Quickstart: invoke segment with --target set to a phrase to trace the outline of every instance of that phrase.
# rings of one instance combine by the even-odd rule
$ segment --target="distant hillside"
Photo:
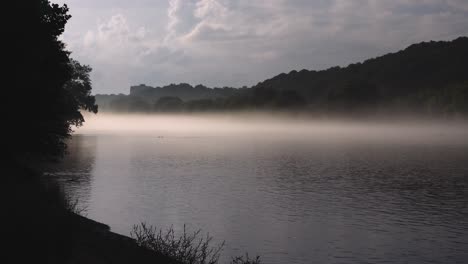
[[[130,95],[125,95],[121,94],[117,95],[110,95],[100,94],[96,95],[96,99],[101,109],[106,110],[138,111],[150,108],[161,98],[168,97],[177,97],[184,101],[188,101],[204,99],[208,99],[223,98],[231,96],[239,92],[239,89],[227,87],[219,88],[211,88],[201,85],[191,86],[190,84],[182,83],[180,84],[172,84],[161,87],[153,87],[142,84],[130,87]]]
[[[277,90],[293,90],[304,96],[309,105],[324,106],[336,105],[342,103],[344,107],[354,103],[363,105],[386,104],[398,104],[402,107],[407,107],[419,105],[423,102],[440,100],[459,85],[466,85],[468,78],[468,37],[461,37],[453,41],[427,42],[416,44],[396,53],[392,53],[376,58],[367,60],[362,63],[352,64],[344,68],[336,67],[321,71],[310,71],[306,70],[292,71],[287,74],[281,74],[258,84],[252,88],[265,88]],[[451,94],[457,97],[461,95]]]
[[[159,99],[159,98],[167,96],[178,97],[184,101],[201,99],[212,98],[227,97],[233,95],[237,90],[234,88],[230,88],[226,87],[222,88],[209,88],[205,86],[201,85],[192,86],[185,83],[179,84],[171,84],[166,86],[153,88],[153,87],[142,84],[135,86],[130,86],[130,95],[145,98]]]
[[[357,113],[377,113],[408,112],[432,115],[468,114],[468,37],[461,37],[453,41],[427,42],[412,45],[404,50],[344,67],[335,67],[320,71],[292,71],[287,74],[283,73],[249,88],[240,89],[230,88],[217,88],[213,89],[200,85],[193,87],[188,84],[172,85],[154,88],[145,85],[131,86],[130,95],[96,95],[98,105],[107,109],[125,111],[186,111],[258,109],[290,109],[315,112],[352,114]]]

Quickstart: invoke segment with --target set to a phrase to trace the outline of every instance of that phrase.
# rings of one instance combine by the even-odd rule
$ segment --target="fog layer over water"
[[[464,263],[468,256],[468,125],[451,122],[394,122],[308,120],[303,118],[282,115],[278,117],[260,114],[222,115],[100,115],[88,116],[84,127],[78,129],[70,144],[70,153],[61,165],[50,172],[60,178],[71,196],[79,198],[89,217],[109,224],[114,231],[128,235],[133,225],[143,221],[165,229],[173,225],[178,231],[186,224],[192,229],[202,228],[218,240],[226,240],[225,256],[240,255],[246,251],[261,255],[265,263],[396,263]]]
[[[332,141],[338,140],[379,141],[386,144],[390,141],[424,143],[454,143],[467,144],[468,123],[464,122],[444,121],[437,122],[408,120],[402,121],[386,121],[364,120],[359,121],[330,119],[329,120],[309,119],[298,116],[283,114],[276,115],[257,113],[239,113],[237,114],[195,114],[185,115],[179,114],[157,115],[111,114],[87,115],[85,125],[77,130],[76,134],[140,135],[145,134],[156,136],[220,136],[231,135],[249,137],[262,137],[282,139],[290,137],[300,137],[308,139]]]

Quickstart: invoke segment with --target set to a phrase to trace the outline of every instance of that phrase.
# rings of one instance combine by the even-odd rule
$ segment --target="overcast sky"
[[[451,40],[461,35],[468,36],[468,0],[237,0],[65,0],[51,2],[65,3],[69,6],[72,17],[68,24],[63,38],[75,59],[93,67],[92,79],[95,93],[128,93],[130,85],[143,83],[154,86],[185,82],[192,84],[204,84],[208,86],[250,86],[280,73],[303,69],[318,70],[337,65],[344,66],[348,64],[402,49],[413,43],[431,40]]]

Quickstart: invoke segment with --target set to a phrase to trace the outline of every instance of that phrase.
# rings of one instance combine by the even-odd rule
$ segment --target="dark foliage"
[[[364,111],[376,113],[380,111],[392,112],[399,111],[414,112],[422,114],[436,114],[440,115],[455,114],[468,114],[466,107],[467,103],[466,93],[468,82],[468,37],[461,37],[453,41],[427,42],[413,45],[404,50],[368,60],[362,63],[352,64],[344,68],[336,67],[321,71],[291,71],[288,75],[284,73],[260,83],[255,87],[267,87],[274,90],[294,90],[305,98],[310,108],[323,111],[354,112]]]
[[[91,94],[91,83],[89,77],[91,67],[81,65],[76,61],[70,59],[70,52],[65,49],[65,44],[58,38],[64,31],[66,22],[69,20],[68,7],[50,3],[46,0],[35,0],[33,1],[10,1],[7,13],[12,15],[10,23],[4,27],[6,50],[4,58],[6,84],[3,88],[3,98],[1,108],[4,126],[8,129],[2,129],[2,138],[7,139],[4,144],[5,150],[17,158],[47,158],[60,156],[66,150],[64,141],[70,134],[73,126],[80,126],[84,120],[79,110],[82,109],[97,112],[97,107]]]
[[[122,102],[127,105],[139,103],[129,97],[137,97],[156,107],[144,107],[145,111],[211,111],[234,110],[299,110],[326,113],[353,114],[373,114],[410,113],[434,116],[468,115],[467,105],[468,75],[465,71],[468,67],[468,37],[462,37],[448,42],[427,42],[413,45],[404,50],[344,67],[335,67],[321,71],[312,71],[304,70],[285,73],[264,81],[250,88],[232,89],[234,88],[212,89],[201,86],[193,87],[187,84],[174,85],[158,88],[143,85],[131,87],[131,96],[119,95],[102,95],[98,97],[98,104],[109,110],[127,109],[133,111],[134,107],[124,107],[114,108],[110,102],[128,98],[129,102]],[[166,107],[154,102],[163,95],[179,98],[185,102],[175,104],[170,107]]]
[[[231,264],[259,264],[261,263],[259,255],[254,258],[250,258],[248,254],[244,255],[246,256],[241,256],[235,257],[232,259]]]
[[[209,88],[205,86],[201,85],[192,86],[186,83],[181,83],[179,84],[171,84],[166,86],[160,87],[153,87],[142,84],[135,86],[130,87],[130,95],[139,97],[154,101],[162,97],[178,97],[185,101],[194,100],[204,99],[209,98],[227,97],[232,95],[236,93],[238,89],[225,87],[223,88]]]
[[[39,173],[17,166],[11,164],[2,167],[3,175],[3,188],[0,195],[0,203],[2,210],[1,222],[2,226],[1,236],[3,240],[1,258],[2,263],[66,263],[70,255],[74,237],[72,224],[71,213],[68,209],[72,209],[61,188],[53,182],[43,180]]]
[[[75,106],[77,106],[81,109],[86,110],[90,112],[97,113],[98,108],[95,102],[95,97],[91,95],[92,86],[91,85],[90,74],[92,70],[90,66],[86,65],[81,65],[78,61],[71,59],[70,64],[72,70],[71,73],[72,74],[71,78],[65,85],[65,90],[69,92],[70,96],[67,97],[74,101],[70,102]],[[75,109],[78,110],[78,108]]]
[[[168,111],[177,111],[181,110],[184,102],[178,97],[170,96],[166,96],[158,99],[155,104],[154,109],[154,110],[163,112]]]
[[[109,103],[109,107],[115,111],[120,112],[149,112],[151,109],[151,105],[147,102],[139,97],[133,96],[121,96],[123,97],[118,97],[114,100],[113,100]]]
[[[205,238],[201,234],[201,229],[189,234],[185,226],[181,235],[177,236],[173,228],[171,228],[164,232],[146,224],[142,222],[142,224],[134,226],[131,235],[137,242],[141,246],[160,253],[183,264],[214,264],[218,263],[221,251],[224,245],[224,242],[216,247],[212,247],[212,238],[207,234]]]
[[[0,108],[2,119],[2,128],[0,133],[2,152],[7,155],[1,159],[4,184],[5,188],[1,191],[2,225],[3,229],[1,235],[4,242],[2,254],[2,263],[66,263],[73,247],[74,233],[72,217],[79,209],[74,202],[69,201],[59,186],[49,181],[45,181],[39,171],[39,161],[58,157],[65,152],[65,139],[70,136],[73,126],[80,126],[84,121],[79,109],[97,112],[97,106],[91,93],[90,68],[70,58],[70,52],[65,49],[65,44],[59,39],[70,16],[66,5],[61,6],[45,0],[32,0],[28,1],[6,1],[3,15],[7,20],[3,28],[5,49],[2,57],[4,66],[2,101]]]
[[[220,259],[221,253],[224,246],[224,242],[216,246],[212,245],[213,238],[208,234],[203,236],[200,229],[193,232],[188,232],[185,225],[181,234],[177,235],[175,231],[172,227],[165,231],[146,224],[134,225],[131,235],[137,242],[140,246],[161,254],[175,260],[179,263],[184,264],[218,264]],[[261,264],[259,255],[252,260],[246,252],[246,256],[241,256],[233,257],[230,264]]]

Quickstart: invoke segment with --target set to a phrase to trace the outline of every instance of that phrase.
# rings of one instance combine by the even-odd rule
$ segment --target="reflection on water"
[[[73,203],[76,199],[80,204],[79,209],[86,209],[89,205],[90,201],[92,173],[95,160],[96,148],[96,137],[73,136],[73,138],[67,142],[67,155],[58,163],[53,163],[48,166],[49,174],[56,177],[54,178],[64,187],[65,191],[73,200]]]
[[[89,217],[109,224],[113,230],[128,235],[132,225],[144,221],[166,229],[172,225],[179,230],[185,222],[192,228],[202,228],[218,239],[227,240],[225,255],[261,254],[265,263],[463,263],[468,257],[468,143],[459,141],[443,144],[437,139],[416,143],[394,140],[390,143],[360,140],[331,141],[324,137],[281,137],[254,135],[215,134],[197,135],[179,133],[173,136],[159,132],[142,134],[83,134],[74,136],[70,149],[70,154],[55,172],[64,182],[71,194],[87,205]]]

